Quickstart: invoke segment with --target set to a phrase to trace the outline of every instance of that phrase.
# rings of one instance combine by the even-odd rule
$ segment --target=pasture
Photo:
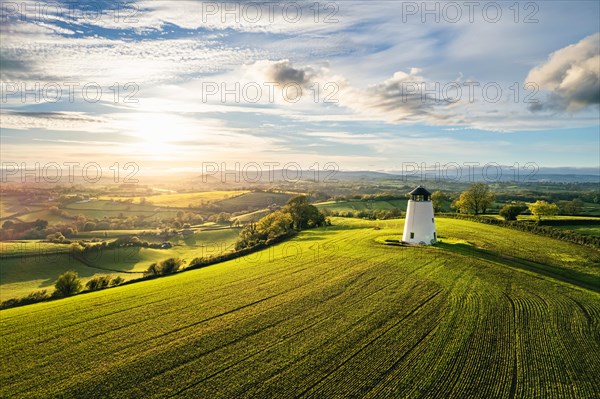
[[[276,205],[281,206],[285,205],[288,200],[296,194],[294,194],[275,192],[251,192],[235,197],[221,200],[216,202],[219,206],[227,212],[254,211],[264,209],[272,205]]]
[[[460,220],[436,219],[442,244],[435,247],[405,247],[386,244],[386,240],[401,235],[402,220],[374,221],[333,218],[334,226],[304,231],[294,239],[238,259],[175,275],[60,300],[1,311],[1,354],[4,366],[0,378],[0,396],[7,397],[224,398],[359,397],[556,398],[596,398],[600,388],[600,341],[600,295],[594,282],[600,274],[600,251],[514,230]]]
[[[70,245],[54,244],[36,241],[3,242],[1,247],[0,288],[0,301],[15,298],[23,297],[34,291],[45,289],[52,293],[54,283],[59,275],[70,270],[76,271],[84,283],[90,279],[102,275],[109,274],[114,277],[121,276],[125,281],[141,277],[150,264],[171,257],[179,257],[189,262],[196,257],[210,257],[233,251],[235,242],[239,233],[239,228],[213,230],[197,231],[188,236],[175,236],[168,240],[175,245],[168,249],[158,249],[134,247],[125,247],[109,249],[99,247],[95,250],[74,257]],[[100,233],[94,237],[103,238]],[[119,231],[120,235],[128,231]],[[162,239],[154,241],[162,242]]]
[[[315,204],[319,209],[323,209],[340,212],[354,212],[370,210],[389,210],[395,208],[401,208],[403,213],[406,209],[408,199],[398,199],[396,200],[382,200],[364,201],[360,200],[352,201],[329,201]]]
[[[142,203],[142,198],[149,202],[153,205],[158,206],[182,208],[186,208],[190,206],[199,206],[206,203],[223,200],[229,198],[233,198],[250,192],[246,190],[233,190],[231,191],[212,191],[188,193],[181,193],[153,195],[142,197],[131,197],[133,203],[138,204]],[[100,199],[111,200],[119,200],[124,198],[118,197],[103,197]]]

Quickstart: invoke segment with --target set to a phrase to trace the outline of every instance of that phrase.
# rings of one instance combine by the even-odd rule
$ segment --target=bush
[[[121,276],[117,276],[110,281],[110,285],[112,286],[116,286],[121,284],[125,281]]]
[[[111,280],[111,276],[109,275],[102,275],[104,276],[100,276],[90,279],[86,284],[86,289],[90,291],[100,290],[106,288],[110,285]]]
[[[50,297],[47,292],[47,290],[43,290],[39,291],[31,293],[25,297],[17,299],[15,298],[4,301],[0,304],[0,309],[3,309],[30,304],[44,301],[49,299]]]
[[[501,216],[507,221],[512,221],[517,220],[517,216],[526,209],[525,207],[521,205],[511,204],[506,204],[500,209],[499,214]]]
[[[160,268],[161,274],[165,275],[166,274],[171,274],[177,272],[179,268],[184,262],[179,258],[170,258],[160,262]]]
[[[159,268],[158,263],[152,263],[144,273],[144,275],[151,276],[156,276],[160,275],[160,271]]]
[[[76,294],[82,289],[82,285],[77,273],[72,271],[69,271],[59,276],[55,284],[55,291],[52,296],[60,297],[64,297]]]
[[[170,258],[157,263],[152,263],[148,268],[144,274],[147,276],[157,276],[166,275],[174,273],[178,271],[181,265],[185,263],[182,259],[178,258]]]
[[[530,212],[536,217],[538,221],[541,221],[542,216],[553,216],[559,213],[559,207],[555,204],[549,203],[543,200],[537,200],[536,202],[528,205]]]

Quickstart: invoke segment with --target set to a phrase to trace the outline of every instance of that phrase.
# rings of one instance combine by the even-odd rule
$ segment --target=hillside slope
[[[52,302],[0,311],[2,371],[0,381],[0,397],[130,398],[158,398],[329,397],[592,398],[600,391],[600,294],[575,283],[594,284],[599,273],[600,253],[595,250],[515,231],[465,221],[438,219],[438,232],[444,242],[440,247],[404,247],[385,245],[385,240],[401,235],[402,221],[371,222],[336,218],[332,227],[303,232],[296,239],[240,259],[168,277]],[[523,259],[551,267],[552,276],[519,267]]]

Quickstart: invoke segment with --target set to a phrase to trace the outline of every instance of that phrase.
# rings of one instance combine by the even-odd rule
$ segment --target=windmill
[[[402,241],[413,244],[424,244],[429,245],[437,243],[437,237],[434,217],[433,206],[431,199],[431,193],[427,191],[424,187],[419,186],[409,193],[410,198],[407,207]]]

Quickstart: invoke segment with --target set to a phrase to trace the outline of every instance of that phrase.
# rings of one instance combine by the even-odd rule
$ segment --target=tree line
[[[289,199],[284,207],[265,216],[255,223],[250,223],[243,228],[236,244],[236,250],[252,247],[261,244],[266,243],[278,237],[285,236],[297,231],[311,228],[324,226],[329,223],[324,214],[317,208],[313,205],[309,204],[307,196],[299,195]]]

